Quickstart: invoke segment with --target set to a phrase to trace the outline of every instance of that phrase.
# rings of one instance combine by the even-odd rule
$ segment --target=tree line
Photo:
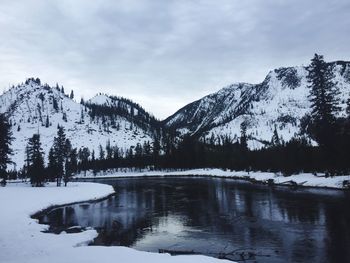
[[[311,112],[302,118],[300,126],[300,134],[296,137],[287,142],[281,140],[276,128],[270,141],[266,147],[258,150],[249,150],[248,143],[247,127],[244,121],[241,125],[241,133],[238,140],[234,140],[228,136],[223,136],[218,140],[211,138],[206,140],[195,135],[187,135],[180,139],[173,130],[161,130],[153,133],[153,140],[140,143],[127,149],[120,148],[107,142],[106,145],[99,145],[98,152],[92,151],[86,147],[79,149],[73,148],[70,141],[66,136],[63,127],[58,126],[57,135],[49,152],[47,168],[45,164],[39,134],[35,134],[29,139],[26,151],[26,164],[23,172],[25,176],[29,177],[34,186],[40,186],[47,181],[56,181],[56,185],[66,184],[74,173],[91,169],[95,171],[121,167],[130,167],[154,169],[173,168],[200,168],[207,167],[237,170],[282,172],[286,175],[303,172],[324,172],[330,176],[350,173],[349,151],[350,147],[350,97],[347,101],[346,115],[340,115],[341,105],[339,99],[339,87],[334,81],[333,65],[325,62],[323,56],[316,54],[307,68],[307,74]],[[112,120],[118,115],[126,116],[132,112],[132,117],[140,125],[153,122],[158,123],[152,116],[145,114],[139,106],[128,108],[122,99],[118,98],[120,102],[110,109],[104,106],[90,105],[92,118],[107,116]],[[6,167],[10,162],[12,133],[10,125],[5,114],[0,114],[0,174],[1,178],[6,178]],[[315,146],[309,138],[318,144]],[[137,115],[132,109],[137,109]]]

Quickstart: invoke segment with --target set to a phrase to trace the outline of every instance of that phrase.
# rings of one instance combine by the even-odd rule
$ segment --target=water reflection
[[[240,183],[225,179],[195,178],[140,178],[138,179],[116,179],[104,182],[115,186],[117,194],[106,200],[93,203],[78,204],[56,209],[40,218],[40,223],[49,223],[52,231],[59,232],[72,226],[93,227],[99,230],[99,235],[93,244],[102,245],[121,245],[147,251],[157,251],[161,249],[193,251],[218,257],[220,253],[227,253],[228,258],[236,260],[247,259],[250,252],[250,262],[350,262],[350,219],[349,194],[338,191],[311,190],[293,191],[283,188],[272,189],[247,183]]]

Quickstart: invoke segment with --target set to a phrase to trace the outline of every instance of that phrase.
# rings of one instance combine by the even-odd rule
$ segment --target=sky
[[[187,104],[232,83],[239,82],[260,83],[270,70],[284,66],[306,65],[315,52],[323,54],[327,61],[340,60],[350,60],[350,0],[344,0],[215,0],[108,0],[0,0],[0,86],[4,91],[11,85],[24,82],[27,77],[39,77],[42,81],[51,85],[58,83],[64,86],[66,91],[74,90],[76,98],[83,97],[88,99],[100,92],[129,98],[140,104],[158,118],[163,119]]]

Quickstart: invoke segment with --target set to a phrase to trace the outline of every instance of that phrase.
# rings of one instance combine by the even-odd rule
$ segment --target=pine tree
[[[74,98],[74,94],[73,90],[71,90],[70,97],[70,99],[73,99]]]
[[[79,149],[78,155],[78,159],[79,158],[81,163],[84,164],[86,164],[88,162],[90,155],[90,151],[87,147],[83,147],[85,148]]]
[[[347,101],[347,104],[346,111],[348,119],[350,119],[350,95]]]
[[[153,162],[155,166],[158,166],[159,162],[160,157],[159,159],[161,148],[160,141],[158,137],[156,136],[155,135],[153,139],[152,150]]]
[[[336,85],[333,81],[334,75],[333,68],[324,61],[323,56],[315,54],[308,68],[308,74],[307,78],[310,90],[309,99],[311,103],[311,116],[313,124],[312,123],[310,133],[319,144],[323,146],[329,144],[329,139],[332,135],[332,131],[336,118],[336,114],[339,110],[338,102],[339,102],[337,97],[339,93]]]
[[[113,159],[115,160],[119,159],[120,153],[119,148],[116,146],[114,146],[113,149]]]
[[[105,153],[103,149],[102,145],[99,145],[99,159],[102,160],[105,158]]]
[[[108,140],[106,144],[106,154],[107,154],[106,158],[107,160],[111,160],[113,156],[113,150],[111,146],[110,140]]]
[[[45,126],[47,129],[50,125],[49,118],[48,114],[47,116]]]
[[[244,122],[242,122],[240,126],[241,130],[240,145],[243,151],[246,151],[248,149],[247,140],[247,133],[246,135],[247,127],[245,120]]]
[[[94,162],[95,160],[95,151],[93,150],[91,154],[91,161]]]
[[[53,107],[56,111],[57,113],[59,110],[59,108],[57,100],[53,97],[52,96],[53,103]]]
[[[10,156],[12,153],[12,151],[10,147],[11,146],[12,136],[11,127],[6,116],[4,114],[0,114],[0,178],[4,178],[3,179],[5,183],[6,177],[6,173],[7,165],[12,162],[11,161]]]
[[[32,186],[37,186],[35,187],[43,186],[43,184],[46,178],[45,177],[45,173],[44,160],[43,151],[41,147],[40,136],[39,134],[35,134],[29,139],[28,144],[26,149],[27,159],[27,172],[31,182]]]
[[[53,153],[52,155],[55,159],[54,161],[56,165],[57,172],[56,176],[57,186],[61,186],[61,181],[63,177],[65,174],[65,163],[67,155],[67,144],[66,136],[64,130],[64,128],[58,125],[58,128],[57,135],[54,139],[53,149]]]
[[[47,178],[51,181],[55,181],[59,176],[59,169],[58,160],[56,154],[56,152],[53,145],[50,149],[48,159],[48,172],[49,178]]]
[[[77,170],[77,149],[72,147],[71,143],[69,139],[66,139],[65,146],[66,157],[65,160],[65,172],[63,177],[65,186],[67,186],[67,184],[73,175]]]
[[[273,146],[279,146],[281,144],[279,136],[277,130],[276,126],[275,126],[273,134],[271,141],[271,142]]]

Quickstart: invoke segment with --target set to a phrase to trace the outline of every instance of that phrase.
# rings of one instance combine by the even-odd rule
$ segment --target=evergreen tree
[[[64,112],[62,116],[63,121],[67,122],[67,114]]]
[[[111,160],[113,156],[113,150],[110,143],[110,140],[108,140],[106,144],[106,154],[107,154],[106,158],[107,160]]]
[[[350,95],[347,101],[347,105],[346,110],[347,116],[350,120]]]
[[[95,151],[93,150],[91,154],[91,161],[94,162],[95,160]]]
[[[137,143],[136,147],[135,148],[135,157],[137,158],[141,158],[142,154],[142,148],[140,143]]]
[[[59,108],[57,100],[53,97],[52,96],[53,103],[53,107],[57,113],[59,110]]]
[[[71,143],[69,139],[66,139],[65,147],[66,155],[65,161],[65,165],[64,182],[65,186],[67,186],[67,184],[73,175],[77,170],[77,150],[75,147],[73,150]]]
[[[11,146],[12,136],[11,127],[5,114],[0,114],[0,178],[3,178],[4,182],[6,179],[6,173],[7,165],[12,162],[11,161],[10,156],[12,153],[12,151],[10,147]]]
[[[51,181],[55,181],[59,176],[59,167],[57,158],[55,149],[53,148],[55,147],[51,147],[49,151],[48,161],[48,174],[49,178],[47,178]]]
[[[150,141],[145,141],[147,142],[144,142],[143,146],[143,150],[142,150],[144,155],[147,157],[149,157],[151,154],[151,146],[149,142]]]
[[[154,136],[152,148],[153,163],[157,166],[158,166],[160,157],[160,153],[161,147],[159,138],[156,136]]]
[[[61,186],[61,181],[63,177],[65,174],[65,164],[67,156],[67,143],[66,136],[64,130],[64,128],[58,125],[58,128],[57,135],[54,139],[53,150],[52,158],[53,156],[55,158],[54,162],[56,165],[57,172],[56,176],[57,186]]]
[[[47,116],[45,126],[47,129],[50,125],[49,118],[48,114]]]
[[[279,146],[281,144],[279,136],[277,130],[276,126],[275,126],[273,134],[271,141],[271,142],[273,146]]]
[[[73,99],[74,98],[74,94],[73,90],[71,90],[70,97],[70,99]]]
[[[43,184],[46,178],[45,177],[45,171],[44,162],[43,151],[41,147],[40,136],[39,134],[35,134],[29,139],[28,144],[26,149],[27,159],[27,172],[31,182],[32,186],[43,186]]]
[[[312,110],[311,113],[312,122],[310,134],[322,147],[330,143],[329,139],[332,134],[336,117],[335,116],[336,112],[339,111],[338,101],[337,97],[339,93],[336,84],[332,81],[334,77],[333,68],[324,61],[323,56],[315,54],[308,68],[308,74],[307,78],[310,90],[309,98]]]
[[[103,149],[102,145],[99,145],[99,159],[102,160],[105,158],[105,151]]]
[[[246,151],[248,149],[247,140],[247,133],[246,135],[247,127],[245,120],[244,122],[242,122],[240,126],[241,130],[240,145],[243,151]]]

